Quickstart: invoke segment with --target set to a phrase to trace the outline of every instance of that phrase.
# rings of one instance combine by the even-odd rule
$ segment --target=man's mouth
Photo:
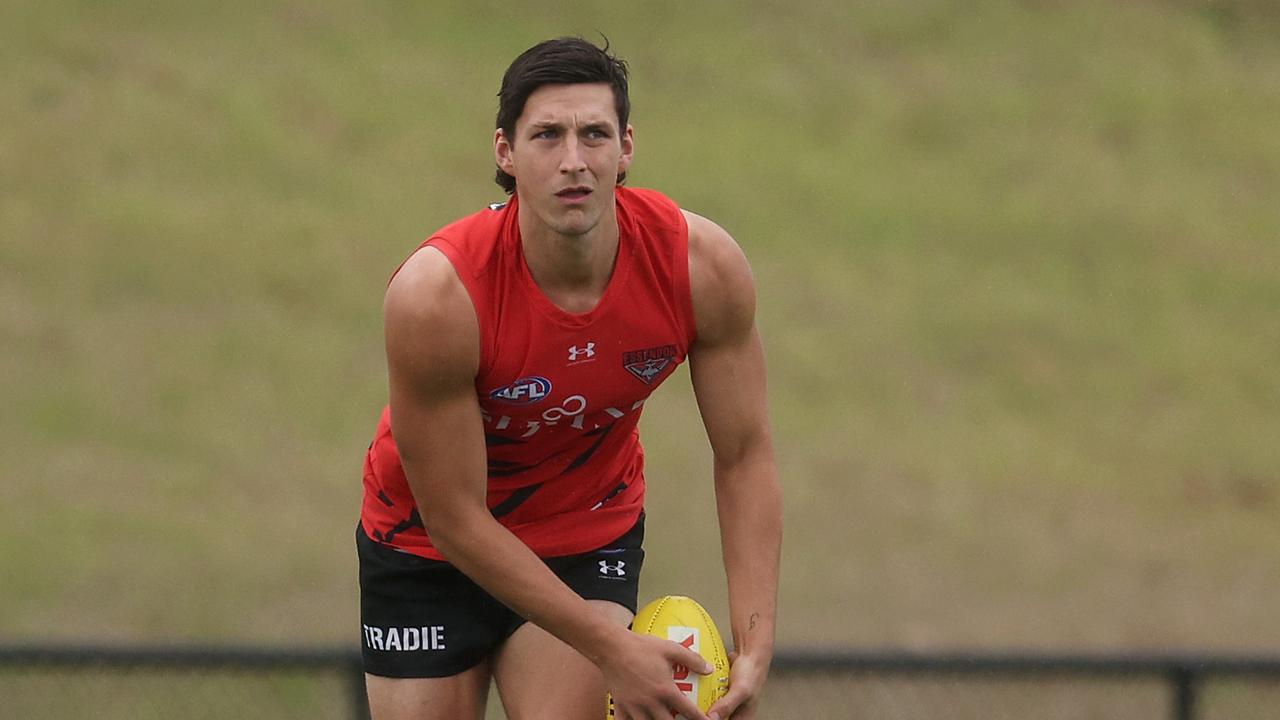
[[[559,197],[567,201],[579,201],[585,198],[592,192],[591,188],[584,186],[575,186],[563,189],[555,193]]]

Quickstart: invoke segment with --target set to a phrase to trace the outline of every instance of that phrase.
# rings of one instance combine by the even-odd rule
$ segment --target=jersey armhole
[[[690,274],[691,246],[689,235],[689,226],[683,210],[676,207],[677,223],[677,241],[672,264],[672,270],[675,293],[675,299],[679,320],[684,327],[686,342],[686,354],[693,345],[697,337],[696,319],[694,312]]]
[[[436,235],[423,242],[419,248],[430,247],[440,252],[445,257],[464,286],[472,305],[476,318],[480,340],[479,358],[477,378],[490,371],[493,362],[494,350],[492,344],[497,342],[492,333],[485,333],[485,316],[471,269],[456,246],[447,237]]]

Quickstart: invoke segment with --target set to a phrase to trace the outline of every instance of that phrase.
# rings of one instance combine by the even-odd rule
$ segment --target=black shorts
[[[363,662],[366,673],[391,678],[447,677],[465,671],[491,655],[525,620],[450,564],[409,554],[371,540],[357,523],[356,538],[359,572]],[[568,586],[585,599],[613,601],[636,612],[640,571],[643,563],[644,516],[621,538],[592,551],[576,555],[543,559],[550,569]]]

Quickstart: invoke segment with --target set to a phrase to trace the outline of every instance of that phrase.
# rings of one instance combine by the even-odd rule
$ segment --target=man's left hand
[[[748,655],[741,655],[735,651],[730,653],[731,667],[729,689],[725,696],[711,706],[707,715],[712,720],[753,720],[756,716],[759,693],[764,684],[769,669],[769,659],[764,660]]]

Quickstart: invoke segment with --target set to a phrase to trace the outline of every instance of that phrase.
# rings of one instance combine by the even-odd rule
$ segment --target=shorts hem
[[[476,659],[468,664],[455,664],[444,668],[432,667],[371,668],[367,662],[362,662],[362,668],[365,673],[372,676],[390,679],[427,679],[451,677],[464,673],[480,665],[486,658],[482,657]]]

